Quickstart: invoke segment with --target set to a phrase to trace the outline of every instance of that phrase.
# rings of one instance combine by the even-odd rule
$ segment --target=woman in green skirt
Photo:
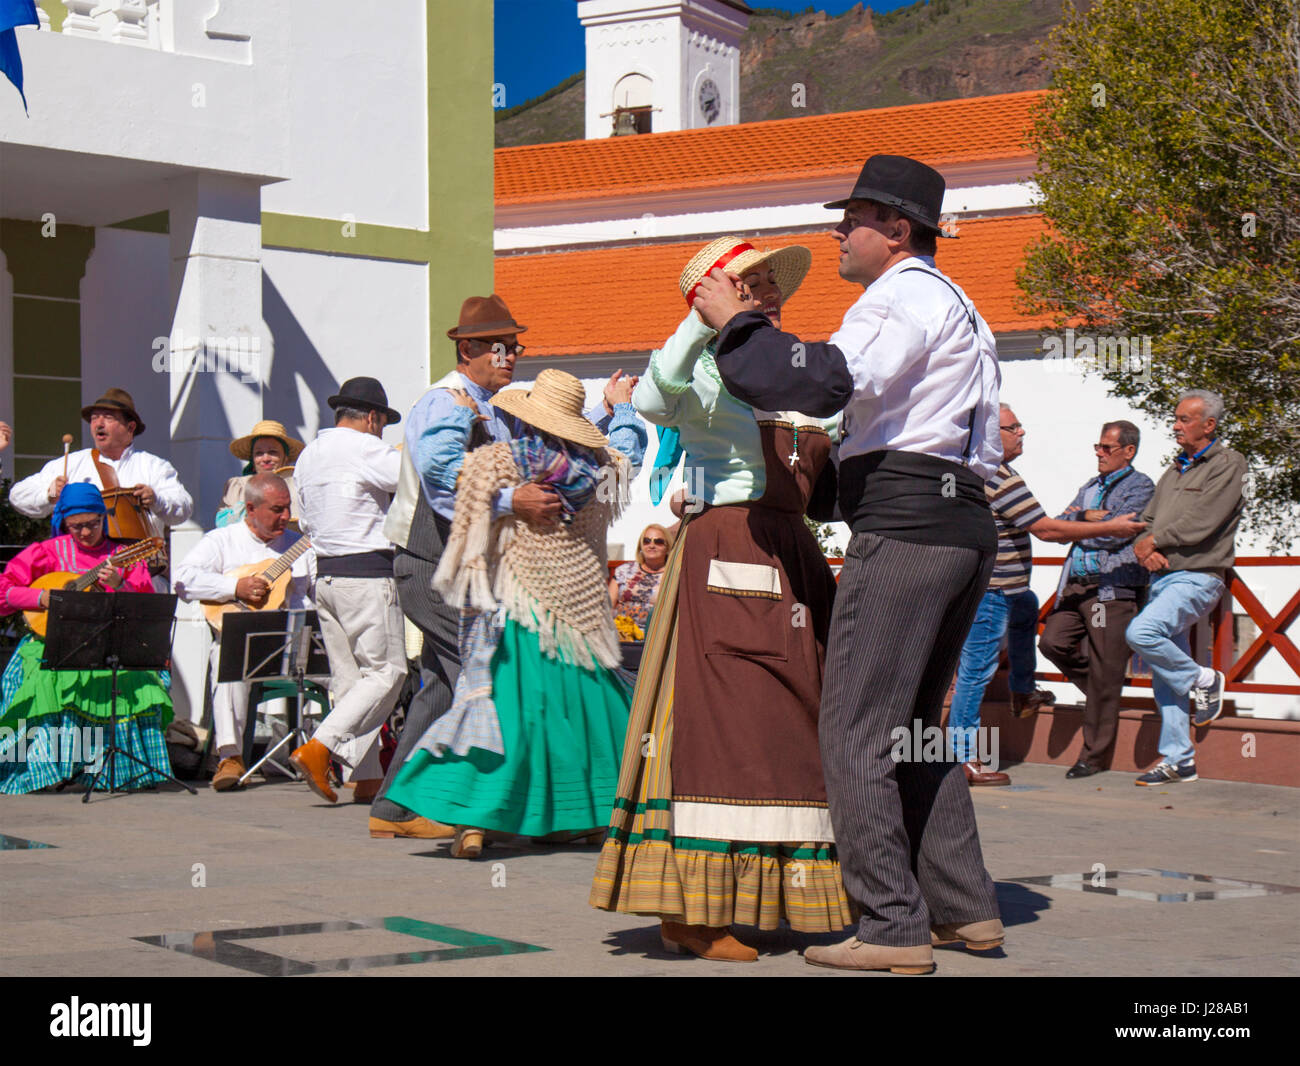
[[[456,411],[426,432],[415,459],[457,493],[455,518],[434,584],[447,603],[462,605],[460,640],[462,668],[451,709],[433,724],[394,781],[388,797],[430,819],[458,827],[451,854],[470,859],[481,854],[485,832],[600,840],[617,781],[632,692],[618,672],[621,657],[607,590],[605,535],[644,446],[644,432],[630,404],[616,405],[608,441],[582,414],[586,392],[579,380],[560,371],[543,370],[532,389],[501,392],[492,402],[521,422],[519,439],[482,446],[458,461],[477,413],[470,397],[459,397]],[[499,489],[532,482],[550,486],[561,503],[560,521],[543,529],[509,516],[493,520],[492,500]]]

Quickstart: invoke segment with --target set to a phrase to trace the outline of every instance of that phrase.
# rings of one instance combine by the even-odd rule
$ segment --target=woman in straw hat
[[[295,529],[299,510],[298,492],[292,477],[293,466],[305,446],[303,442],[292,437],[280,422],[272,420],[262,420],[255,425],[250,433],[231,442],[230,452],[246,464],[240,476],[230,478],[224,488],[220,507],[215,519],[215,526],[220,527],[243,520],[245,514],[244,493],[247,483],[252,476],[263,473],[278,473],[289,486],[291,504],[290,521]]]
[[[757,952],[730,934],[732,922],[775,930],[783,917],[796,931],[823,932],[841,929],[854,919],[840,877],[821,766],[817,728],[824,655],[834,589],[834,578],[803,517],[828,462],[835,424],[793,412],[758,411],[729,395],[718,378],[712,347],[716,335],[692,310],[651,362],[632,399],[644,418],[680,433],[691,503],[670,555],[643,653],[610,830],[595,874],[590,902],[601,909],[660,916],[664,948],[725,961],[755,961]],[[741,298],[779,324],[782,306],[798,288],[811,263],[811,252],[799,246],[763,252],[734,236],[713,241],[690,260],[678,282],[689,308],[699,281],[717,266],[742,278]]]
[[[460,644],[462,668],[451,709],[431,726],[390,787],[388,798],[434,821],[457,826],[453,856],[477,858],[489,831],[542,837],[561,833],[600,837],[616,783],[631,694],[617,672],[621,657],[606,586],[606,533],[644,446],[645,432],[630,404],[617,404],[608,439],[584,416],[585,389],[574,376],[547,368],[530,389],[498,392],[493,404],[522,423],[523,433],[515,440],[484,445],[460,459],[478,413],[472,399],[462,393],[452,414],[425,434],[417,450],[417,465],[457,495],[454,520],[433,584],[448,604],[462,605]],[[560,498],[561,520],[545,529],[509,516],[493,521],[492,501],[499,489],[526,483],[546,485]]]

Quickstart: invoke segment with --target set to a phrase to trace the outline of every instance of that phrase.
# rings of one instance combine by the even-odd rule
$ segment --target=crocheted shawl
[[[537,635],[542,653],[591,671],[598,666],[613,669],[621,665],[621,655],[608,594],[606,536],[610,523],[618,517],[631,468],[626,457],[611,447],[597,453],[599,476],[593,479],[581,469],[588,464],[536,437],[478,447],[466,456],[458,479],[456,508],[450,534],[432,584],[448,604],[483,613],[503,609],[507,617]],[[492,502],[498,490],[537,480],[559,489],[569,521],[543,531],[511,516],[492,522]]]

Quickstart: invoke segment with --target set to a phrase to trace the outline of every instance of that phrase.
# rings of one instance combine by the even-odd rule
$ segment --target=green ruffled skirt
[[[509,619],[492,662],[493,695],[505,748],[505,756],[473,748],[464,757],[448,752],[439,758],[424,750],[416,750],[399,772],[386,797],[436,822],[531,836],[604,827],[615,795],[632,694],[614,672],[601,668],[591,672],[542,654],[536,635]]]

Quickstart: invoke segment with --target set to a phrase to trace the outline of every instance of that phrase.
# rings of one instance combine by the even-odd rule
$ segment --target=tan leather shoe
[[[968,950],[977,951],[989,951],[1004,944],[1004,927],[1000,920],[992,919],[970,923],[949,923],[933,925],[931,931],[931,944],[935,947],[944,946],[956,943],[964,943]]]
[[[963,764],[963,770],[970,786],[1003,786],[1011,784],[1011,780],[1007,774],[987,769],[983,764],[977,761],[969,761]]]
[[[399,837],[417,839],[451,839],[457,834],[454,827],[433,821],[419,816],[408,821],[396,822],[383,820],[372,816],[369,820],[369,831],[372,838],[385,839]]]
[[[813,965],[850,970],[887,970],[892,973],[907,975],[923,975],[932,973],[935,967],[931,945],[894,947],[864,943],[854,936],[838,944],[824,947],[813,946],[806,949],[804,955],[806,962]]]
[[[354,803],[368,804],[372,802],[382,787],[383,778],[355,781],[352,799]]]
[[[289,758],[290,763],[303,775],[309,787],[321,797],[332,803],[337,802],[337,795],[329,785],[328,774],[330,751],[321,743],[313,738],[293,752]]]
[[[679,954],[692,953],[699,957],[716,961],[739,962],[757,962],[758,952],[737,940],[727,928],[718,928],[700,925],[690,925],[662,920],[661,925],[661,941],[665,950]]]
[[[470,827],[456,827],[455,836],[451,849],[451,857],[470,859],[476,859],[480,857],[484,846],[484,830]]]
[[[236,756],[232,756],[221,760],[211,782],[212,788],[219,792],[230,790],[238,787],[240,778],[245,774],[246,768],[241,758]]]

